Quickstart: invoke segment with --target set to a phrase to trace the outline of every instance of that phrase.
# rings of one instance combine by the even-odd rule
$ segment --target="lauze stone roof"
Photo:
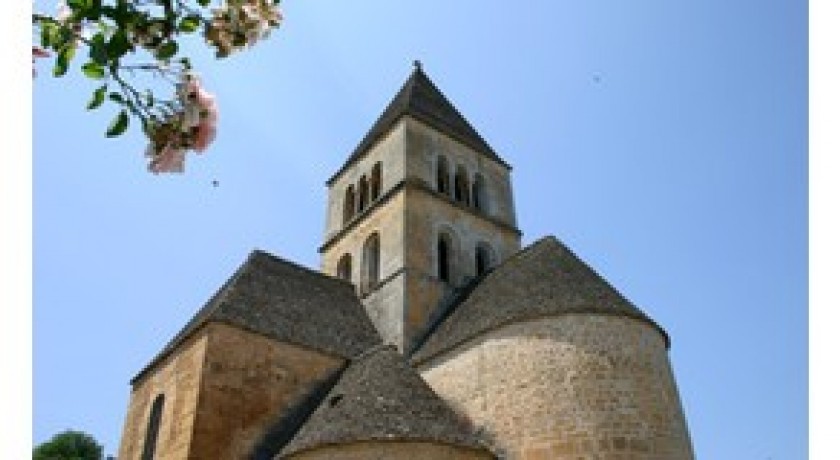
[[[417,64],[414,71],[350,156],[344,165],[329,179],[328,184],[332,182],[372,147],[375,142],[389,131],[394,124],[404,115],[409,115],[452,137],[492,160],[510,169],[510,166],[500,158],[490,146],[449,101]]]
[[[456,299],[450,307],[448,316],[443,317],[411,357],[412,364],[419,364],[476,336],[511,323],[568,313],[588,313],[618,315],[634,318],[649,323],[660,331],[667,344],[668,340],[667,334],[652,320],[627,300],[605,280],[554,237],[549,235],[524,249],[491,272],[467,294]]]
[[[379,346],[356,358],[344,372],[337,383],[289,444],[275,458],[280,459],[301,451],[321,446],[370,441],[392,442],[399,441],[413,441],[439,443],[478,449],[485,448],[476,438],[468,421],[457,415],[428,385],[393,346]]]
[[[229,280],[147,366],[131,381],[134,383],[204,324],[214,321],[230,324],[280,341],[304,346],[349,359],[382,341],[366,314],[351,284],[278,258],[256,249]]]

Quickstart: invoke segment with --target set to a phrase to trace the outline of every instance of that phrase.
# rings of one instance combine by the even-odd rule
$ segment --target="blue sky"
[[[325,214],[325,180],[340,166],[412,70],[411,61],[420,58],[429,76],[506,161],[513,165],[514,198],[525,245],[546,234],[555,234],[672,335],[671,357],[698,459],[794,459],[807,457],[808,337],[808,233],[807,3],[776,0],[673,2],[664,0],[618,1],[448,2],[286,0],[284,25],[266,43],[219,63],[197,45],[193,50],[206,87],[217,95],[221,111],[219,139],[203,157],[190,156],[184,176],[154,176],[145,172],[144,141],[136,127],[118,141],[101,135],[113,112],[89,113],[83,110],[94,84],[77,77],[53,80],[42,62],[33,90],[33,433],[36,444],[65,428],[84,429],[105,443],[107,453],[116,453],[129,393],[128,382],[235,270],[253,247],[317,268]]]

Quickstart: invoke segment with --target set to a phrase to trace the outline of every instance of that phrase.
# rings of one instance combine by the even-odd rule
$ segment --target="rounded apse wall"
[[[583,458],[650,460],[689,460],[694,458],[663,335],[649,323],[618,315],[566,314],[507,325],[480,335],[419,365],[419,370],[432,388],[458,411],[466,414],[501,458],[519,459],[542,458],[562,459]]]

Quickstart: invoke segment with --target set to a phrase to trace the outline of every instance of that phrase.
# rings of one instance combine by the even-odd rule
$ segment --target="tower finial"
[[[420,70],[422,70],[422,64],[420,60],[414,60],[413,63],[414,68],[419,71]]]

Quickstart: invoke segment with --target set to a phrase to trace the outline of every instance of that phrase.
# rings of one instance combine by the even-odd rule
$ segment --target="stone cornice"
[[[520,237],[522,233],[518,228],[499,219],[485,214],[466,204],[458,202],[447,195],[436,191],[419,178],[409,178],[401,181],[396,184],[366,208],[357,214],[337,232],[328,237],[324,244],[317,251],[322,254],[348,233],[357,227],[362,221],[387,202],[400,191],[409,189],[423,192],[439,199],[448,205],[482,220],[489,222]]]

